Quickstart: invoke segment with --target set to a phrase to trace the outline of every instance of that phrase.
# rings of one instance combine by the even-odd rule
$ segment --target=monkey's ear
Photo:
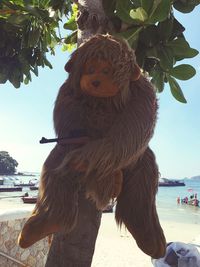
[[[131,77],[131,81],[135,81],[139,79],[141,75],[141,71],[139,66],[136,64],[134,66],[134,70]]]
[[[71,72],[73,65],[73,60],[71,57],[67,63],[66,62],[64,69],[65,67],[65,71],[69,73],[70,72]]]

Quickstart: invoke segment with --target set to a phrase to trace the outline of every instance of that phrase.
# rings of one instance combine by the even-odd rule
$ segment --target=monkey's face
[[[96,59],[91,59],[86,62],[83,68],[83,70],[80,81],[80,86],[82,91],[87,94],[96,97],[110,97],[114,96],[118,93],[119,89],[119,87],[113,81],[113,69],[110,63],[104,60]]]

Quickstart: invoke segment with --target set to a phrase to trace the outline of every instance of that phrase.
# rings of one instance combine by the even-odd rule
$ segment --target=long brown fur
[[[54,123],[55,131],[58,137],[68,137],[73,131],[84,130],[90,141],[82,145],[71,144],[65,145],[57,144],[48,157],[43,167],[38,201],[33,213],[37,215],[37,221],[42,221],[47,218],[54,223],[60,223],[66,232],[70,232],[76,224],[76,220],[78,212],[78,193],[82,185],[86,188],[86,196],[92,199],[96,204],[97,208],[101,209],[106,206],[117,190],[116,220],[119,225],[124,224],[136,240],[139,247],[146,253],[155,258],[163,256],[165,252],[165,238],[157,216],[155,200],[158,184],[158,170],[153,153],[148,146],[153,133],[157,116],[157,103],[154,89],[149,81],[141,75],[138,80],[133,81],[134,71],[137,67],[134,54],[126,42],[108,35],[97,35],[86,42],[73,53],[65,68],[69,73],[69,77],[61,87],[55,103],[54,114]],[[96,97],[85,94],[80,87],[80,81],[85,64],[89,59],[104,60],[112,64],[114,83],[118,85],[119,91],[114,97]],[[87,166],[83,172],[81,165]],[[73,167],[75,162],[77,168]],[[122,178],[123,183],[121,188]]]

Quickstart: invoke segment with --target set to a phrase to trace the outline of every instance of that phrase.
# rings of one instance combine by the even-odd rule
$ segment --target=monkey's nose
[[[92,81],[92,85],[96,87],[98,87],[100,85],[100,81],[98,80],[94,80],[96,81]]]

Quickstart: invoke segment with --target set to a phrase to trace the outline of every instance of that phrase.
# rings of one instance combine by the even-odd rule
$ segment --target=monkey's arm
[[[130,99],[126,106],[104,138],[92,141],[82,147],[71,152],[66,156],[61,167],[63,167],[72,160],[78,163],[86,162],[88,166],[86,173],[88,175],[95,170],[97,176],[100,178],[111,173],[116,170],[122,169],[131,163],[136,162],[139,157],[145,150],[153,133],[156,117],[157,109],[156,98],[152,86],[145,78],[141,77],[140,80],[132,84],[133,86]]]

